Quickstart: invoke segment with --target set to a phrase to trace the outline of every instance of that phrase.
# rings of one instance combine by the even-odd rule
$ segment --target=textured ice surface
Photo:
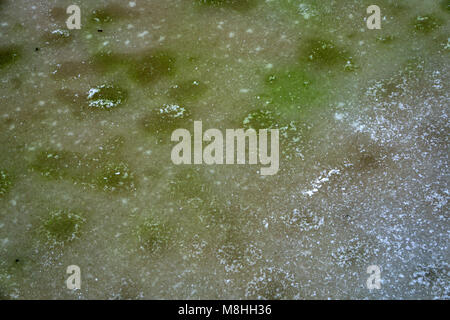
[[[2,1],[0,8],[0,227],[0,299],[71,298],[141,299],[145,298],[366,299],[449,299],[448,139],[449,135],[449,11],[445,1],[378,1],[382,14],[382,30],[367,30],[365,20],[370,1],[246,0],[82,1],[82,30],[67,30],[65,9],[73,1],[16,1]],[[194,120],[201,120],[204,128],[276,128],[280,130],[281,166],[276,176],[261,177],[258,166],[174,166],[170,159],[170,133],[177,128],[191,129]],[[66,289],[66,267],[78,264],[82,277],[82,290],[73,291]],[[367,269],[371,264],[381,267],[381,290],[367,290]]]

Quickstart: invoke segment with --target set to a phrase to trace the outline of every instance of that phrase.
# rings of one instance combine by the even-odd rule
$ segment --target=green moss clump
[[[0,50],[0,69],[8,65],[15,63],[20,57],[20,50],[15,46],[8,46],[6,47],[1,47]]]
[[[145,54],[142,58],[136,59],[130,67],[129,71],[131,78],[138,82],[142,84],[151,84],[155,82],[165,76],[169,76],[174,74],[175,70],[175,63],[176,59],[171,53],[164,51],[156,50]]]
[[[266,76],[265,81],[265,90],[261,95],[261,97],[267,99],[266,102],[273,106],[278,111],[283,112],[289,109],[294,109],[318,106],[322,105],[328,92],[325,80],[320,83],[317,80],[304,71],[292,68],[294,69],[283,71]]]
[[[90,89],[87,98],[88,102],[88,106],[92,109],[105,110],[111,110],[116,108],[126,102],[128,96],[128,92],[124,89],[114,85],[107,84],[105,85],[101,85],[97,87]]]
[[[347,51],[330,41],[319,39],[312,39],[306,42],[305,50],[302,53],[302,58],[312,63],[317,66],[329,68],[330,67],[342,67],[346,71],[353,71],[356,67]]]
[[[178,103],[182,103],[193,102],[197,101],[200,96],[207,90],[207,87],[203,84],[196,80],[188,80],[190,81],[185,81],[178,84],[170,88],[168,93],[169,97],[173,99]]]
[[[206,6],[215,7],[227,8],[232,9],[238,11],[246,11],[256,6],[257,2],[254,0],[195,0],[198,4]]]
[[[46,236],[48,241],[58,244],[71,242],[76,239],[80,236],[80,230],[86,220],[81,216],[75,213],[65,210],[57,210],[51,212],[47,218],[43,222],[43,231]]]
[[[108,164],[103,168],[102,173],[98,176],[97,181],[98,186],[105,191],[130,191],[135,190],[135,181],[134,174],[129,168],[127,164],[123,163],[117,164]]]
[[[432,15],[427,15],[423,16],[417,16],[414,21],[414,28],[418,31],[424,33],[429,33],[435,30],[441,26],[442,26],[442,24],[441,20],[437,18]]]
[[[77,154],[66,151],[62,151],[51,150],[47,151],[44,151],[38,154],[31,166],[33,170],[40,172],[42,176],[55,179],[68,177],[74,169],[75,171],[79,165],[79,158]]]
[[[151,253],[155,253],[160,251],[167,247],[171,239],[172,235],[171,228],[165,224],[152,218],[147,218],[144,223],[139,226],[135,232],[139,242],[141,248],[151,252]]]
[[[162,133],[166,133],[172,131],[181,126],[190,116],[190,112],[185,108],[178,105],[171,104],[167,105],[166,104],[159,108],[153,109],[150,114],[143,119],[143,125],[146,131],[155,134]]]
[[[0,197],[1,197],[7,193],[12,185],[12,180],[10,176],[6,170],[0,170]]]

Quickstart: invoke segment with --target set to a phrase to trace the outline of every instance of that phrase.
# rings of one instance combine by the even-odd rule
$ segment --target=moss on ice
[[[174,75],[176,71],[176,56],[171,52],[167,50],[157,49],[153,49],[142,52],[130,54],[113,53],[109,51],[100,51],[92,55],[89,61],[93,68],[95,70],[102,73],[118,73],[125,74],[133,81],[144,86],[151,85],[163,78]]]
[[[172,238],[172,231],[170,227],[165,223],[161,222],[154,218],[147,218],[141,225],[137,227],[135,233],[138,239],[141,248],[152,253],[159,252],[167,247],[170,242]]]
[[[353,71],[357,68],[351,56],[347,50],[335,44],[331,41],[326,40],[322,39],[311,39],[305,42],[304,49],[302,46],[301,53],[301,62],[309,62],[319,67],[323,68],[327,68],[334,67],[339,68],[345,71]]]
[[[12,179],[9,173],[5,170],[0,170],[0,197],[4,196],[10,189],[12,185]]]
[[[109,84],[105,84],[90,89],[87,98],[89,107],[94,110],[111,110],[123,105],[126,101],[128,97],[128,93],[125,89],[121,88],[116,85]]]
[[[82,163],[81,158],[77,153],[67,151],[51,150],[46,150],[48,151],[43,151],[38,154],[31,165],[32,169],[38,172],[43,176],[47,178],[57,179],[70,177],[78,170],[80,169],[80,164]]]
[[[56,210],[49,213],[48,217],[45,218],[42,224],[42,230],[46,237],[46,240],[52,244],[66,244],[76,239],[80,236],[82,226],[84,225],[86,221],[84,217],[76,213],[66,210]]]
[[[110,157],[118,157],[119,150],[123,144],[123,140],[120,136],[111,138],[103,147],[101,151],[93,154],[82,156],[76,152],[48,150],[39,152],[31,164],[31,169],[38,172],[43,176],[50,179],[69,179],[78,184],[78,183],[92,187],[96,187],[104,191],[134,191],[137,183],[133,172],[127,163],[123,161],[112,162]]]
[[[16,46],[4,46],[0,47],[0,69],[7,66],[15,63],[20,57],[20,49]]]
[[[188,80],[177,84],[171,87],[168,92],[168,96],[178,103],[182,104],[187,103],[191,103],[197,101],[200,97],[207,89],[206,85],[205,85],[199,81],[195,80]]]
[[[106,191],[131,191],[135,190],[135,183],[134,173],[132,172],[127,164],[122,162],[117,164],[107,164],[102,170],[102,172],[97,179],[97,185],[102,189]]]
[[[117,71],[120,67],[126,68],[129,64],[131,59],[129,55],[125,55],[117,54],[107,51],[100,51],[91,56],[90,60],[93,66],[97,71],[102,72],[106,72]]]
[[[190,118],[190,112],[185,108],[178,105],[172,104],[166,104],[161,107],[153,109],[147,116],[145,116],[142,122],[144,129],[152,134],[167,133],[175,129],[180,127],[184,122]]]
[[[320,81],[315,77],[303,70],[294,67],[286,70],[282,70],[275,73],[272,73],[266,76],[264,81],[265,89],[260,96],[266,104],[270,105],[276,112],[284,113],[289,110],[301,111],[310,108],[323,106],[328,94],[327,80]]]
[[[201,172],[198,168],[191,168],[182,170],[175,175],[169,182],[169,193],[171,198],[179,200],[193,199],[197,198],[202,200],[207,198],[210,191],[208,185],[203,176]]]
[[[413,23],[415,30],[416,30],[423,33],[429,33],[437,29],[441,26],[442,26],[442,21],[438,18],[433,15],[425,15],[421,16],[418,16],[414,19]]]

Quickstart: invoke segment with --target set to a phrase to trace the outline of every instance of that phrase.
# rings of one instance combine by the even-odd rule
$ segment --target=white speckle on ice
[[[342,120],[344,118],[344,114],[340,113],[335,113],[334,118],[337,120]]]
[[[328,179],[333,175],[339,175],[341,170],[337,169],[333,169],[326,173],[326,172],[317,178],[312,182],[312,189],[303,191],[302,194],[310,196],[310,197],[316,193],[322,187],[323,183],[327,182],[331,179]]]
[[[149,34],[149,31],[145,30],[147,31],[144,31],[138,34],[137,36],[140,37],[140,38],[145,36]]]
[[[100,91],[100,89],[96,88],[91,88],[89,91],[88,95],[88,99],[91,99],[94,95]]]

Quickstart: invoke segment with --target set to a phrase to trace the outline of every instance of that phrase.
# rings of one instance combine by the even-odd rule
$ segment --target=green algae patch
[[[257,1],[255,0],[195,0],[197,4],[201,5],[202,6],[211,7],[224,8],[231,9],[237,11],[246,11],[250,9],[251,9],[257,5]]]
[[[128,93],[126,90],[115,85],[108,84],[104,84],[90,89],[87,96],[88,106],[90,109],[103,110],[112,110],[125,103],[128,97]]]
[[[47,151],[43,151],[38,154],[34,160],[31,166],[32,169],[38,172],[43,176],[47,178],[58,179],[67,177],[71,175],[73,171],[77,169],[80,159],[78,155],[74,153],[66,151],[49,150]]]
[[[167,51],[161,50],[153,50],[150,52],[145,53],[142,57],[133,59],[133,63],[129,66],[129,74],[132,79],[141,84],[146,85],[151,84],[155,82],[163,77],[173,75],[175,72],[175,65],[176,59],[174,55]]]
[[[413,24],[416,31],[418,31],[422,33],[429,33],[437,29],[442,26],[442,21],[436,17],[432,15],[425,15],[423,16],[417,16],[414,20]]]
[[[7,46],[5,47],[0,47],[0,69],[12,64],[14,64],[20,57],[20,51],[18,47],[14,46]]]
[[[175,104],[164,104],[162,107],[153,109],[150,114],[145,117],[142,122],[144,129],[152,134],[167,133],[176,129],[180,127],[190,116],[190,112],[185,108]]]
[[[206,85],[197,80],[188,80],[175,85],[170,88],[168,92],[168,96],[175,101],[182,104],[187,103],[191,103],[197,101],[201,96],[207,89]]]
[[[301,62],[309,62],[317,66],[322,68],[326,68],[335,67],[340,68],[345,71],[353,71],[357,68],[352,58],[347,50],[335,44],[331,41],[320,39],[311,39],[306,42],[304,49],[301,50]]]
[[[122,137],[116,136],[108,140],[105,145],[101,147],[100,151],[87,155],[82,156],[77,152],[49,150],[39,152],[30,165],[31,170],[38,172],[44,177],[50,179],[68,179],[75,183],[109,192],[116,191],[135,191],[136,181],[133,171],[129,168],[128,164],[122,161],[115,162],[111,162],[111,157],[117,157],[124,142]]]
[[[127,164],[122,162],[117,164],[108,164],[102,169],[102,173],[98,176],[97,181],[98,186],[105,191],[131,191],[135,190],[135,182],[134,173],[132,172]]]
[[[67,210],[57,210],[49,213],[48,217],[45,218],[42,224],[42,230],[45,236],[46,236],[46,240],[52,244],[65,244],[71,242],[76,239],[79,238],[82,226],[85,224],[86,220],[81,215],[71,212]]]
[[[8,172],[5,170],[0,170],[0,197],[4,196],[10,189],[12,185],[12,179]]]
[[[273,105],[276,110],[282,112],[292,109],[306,109],[310,107],[319,106],[325,102],[328,92],[327,84],[326,80],[320,82],[314,77],[305,71],[297,68],[293,68],[287,70],[281,71],[267,75],[264,80],[265,90],[260,96],[265,100],[266,104]]]
[[[78,153],[64,150],[46,150],[38,153],[30,166],[31,170],[40,173],[40,175],[48,179],[70,179],[75,182],[88,183],[92,180],[92,174],[96,168],[97,164],[90,159],[84,157]]]
[[[153,218],[147,218],[142,224],[137,227],[134,233],[136,235],[141,249],[148,251],[152,253],[156,253],[168,247],[169,244],[173,236],[172,228],[170,228],[167,224],[157,220]]]

